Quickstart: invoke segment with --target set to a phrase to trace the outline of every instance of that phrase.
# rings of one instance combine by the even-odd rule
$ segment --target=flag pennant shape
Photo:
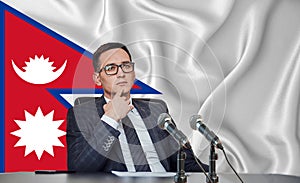
[[[77,93],[84,94],[103,93],[102,88],[97,88],[91,78],[93,72],[92,59],[92,54],[43,25],[21,13],[0,1],[0,24],[2,28],[0,29],[1,43],[0,49],[1,55],[1,86],[0,127],[1,132],[0,145],[0,172],[30,171],[46,169],[61,170],[67,169],[66,136],[66,115],[68,108],[73,106],[61,96],[64,94],[72,94]],[[137,94],[159,94],[161,93],[138,80],[132,88],[132,93]]]

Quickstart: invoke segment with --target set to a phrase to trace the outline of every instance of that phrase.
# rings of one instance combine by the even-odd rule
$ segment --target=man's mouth
[[[121,81],[123,82],[117,82],[116,85],[123,86],[127,84],[127,82],[125,81]]]

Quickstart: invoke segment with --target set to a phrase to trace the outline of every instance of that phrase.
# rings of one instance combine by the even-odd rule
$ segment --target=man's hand
[[[130,106],[130,99],[127,99],[126,101],[126,97],[122,97],[123,90],[122,92],[121,90],[117,92],[110,102],[104,105],[103,107],[105,114],[106,115],[111,118],[117,121],[118,122],[128,114],[128,112],[134,108],[131,104]]]

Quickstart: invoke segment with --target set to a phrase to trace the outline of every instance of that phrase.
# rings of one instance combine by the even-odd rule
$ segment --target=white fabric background
[[[208,162],[209,149],[208,142],[197,132],[190,129],[189,120],[190,116],[198,113],[202,115],[206,124],[221,138],[230,160],[238,172],[255,173],[276,173],[300,175],[300,127],[299,123],[300,85],[300,0],[285,0],[281,1],[269,0],[197,0],[181,1],[165,0],[155,1],[79,0],[75,1],[61,0],[28,0],[24,1],[2,0],[4,2],[91,52],[94,52],[99,45],[111,41],[119,41],[128,45],[131,51],[137,67],[137,78],[164,94],[160,96],[153,96],[164,99],[168,104],[171,114],[181,130],[191,137],[194,149],[204,162]],[[217,172],[231,172],[222,154],[218,151]]]

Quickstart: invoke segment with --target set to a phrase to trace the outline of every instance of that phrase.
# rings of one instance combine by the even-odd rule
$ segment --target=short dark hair
[[[93,57],[93,64],[95,72],[96,72],[101,68],[97,68],[99,67],[98,63],[100,55],[104,52],[109,50],[118,48],[123,49],[129,56],[131,62],[131,55],[128,49],[124,44],[116,42],[109,42],[111,43],[107,43],[102,45],[94,52]]]

